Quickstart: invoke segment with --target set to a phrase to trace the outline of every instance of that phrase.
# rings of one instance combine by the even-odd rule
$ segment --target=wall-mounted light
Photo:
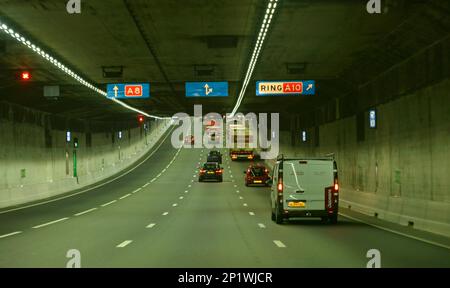
[[[71,142],[71,132],[70,131],[66,131],[66,142],[69,142],[67,143]]]
[[[302,130],[301,132],[301,136],[302,142],[307,142],[307,132],[306,130]]]
[[[370,109],[369,112],[369,128],[375,129],[377,125],[377,120],[376,109]]]

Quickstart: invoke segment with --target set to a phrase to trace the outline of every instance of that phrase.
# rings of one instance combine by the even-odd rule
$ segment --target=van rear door
[[[325,210],[325,188],[328,187],[333,186],[334,177],[333,170],[333,160],[287,160],[283,162],[283,186],[284,209],[322,210]]]

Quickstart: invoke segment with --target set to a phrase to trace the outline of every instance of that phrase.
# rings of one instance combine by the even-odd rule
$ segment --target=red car
[[[194,145],[195,142],[194,137],[193,135],[189,135],[191,136],[186,136],[184,141],[186,145],[187,144]]]
[[[250,165],[246,171],[244,171],[245,176],[244,181],[245,179],[245,184],[246,186],[253,185],[258,185],[269,186],[268,181],[270,178],[268,169],[264,166],[260,164],[255,164],[257,165]]]

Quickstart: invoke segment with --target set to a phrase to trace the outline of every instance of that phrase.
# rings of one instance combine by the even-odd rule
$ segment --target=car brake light
[[[206,170],[202,169],[200,171],[201,174],[205,173],[205,171]]]
[[[282,192],[283,190],[283,185],[280,181],[280,184],[279,182],[277,188],[279,192]]]
[[[216,170],[217,175],[218,174],[221,174],[222,172],[222,170],[220,169],[218,170]]]
[[[339,186],[337,182],[335,182],[334,187],[335,192],[338,192],[339,188]]]

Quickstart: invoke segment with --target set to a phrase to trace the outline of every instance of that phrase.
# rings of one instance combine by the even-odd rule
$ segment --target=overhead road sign
[[[228,96],[228,82],[185,82],[186,97],[224,97]]]
[[[300,95],[315,95],[315,80],[287,80],[285,81],[256,81],[256,96],[277,96]]]
[[[150,98],[150,83],[116,83],[114,84],[107,84],[107,97],[111,99],[139,99]]]

